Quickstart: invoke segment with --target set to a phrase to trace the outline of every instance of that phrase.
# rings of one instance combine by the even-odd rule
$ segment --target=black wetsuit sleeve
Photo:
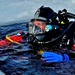
[[[74,59],[75,57],[75,53],[68,53],[69,59]]]

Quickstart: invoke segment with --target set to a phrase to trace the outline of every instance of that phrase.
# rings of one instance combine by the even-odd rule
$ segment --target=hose
[[[66,33],[71,27],[74,23],[73,21],[64,32],[59,36],[53,40],[45,42],[42,42],[37,40],[38,42],[38,44],[46,44],[54,42],[59,39],[65,34],[66,34]]]

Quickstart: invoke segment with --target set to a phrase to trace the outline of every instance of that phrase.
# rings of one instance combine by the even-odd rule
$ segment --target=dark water
[[[18,46],[13,46],[12,48],[8,48],[0,49],[0,70],[1,70],[7,75],[75,75],[75,61],[73,60],[67,61],[69,62],[58,63],[48,64],[44,64],[44,62],[40,59],[30,59],[31,56],[35,56],[29,51],[32,49],[30,49],[28,44],[26,42],[22,45],[20,46],[16,45]],[[26,24],[27,23],[18,23],[14,24],[5,26],[1,26],[0,29],[0,39],[5,38],[5,34],[6,35],[10,33],[13,33],[17,31],[18,32],[22,30],[23,31],[27,31]]]

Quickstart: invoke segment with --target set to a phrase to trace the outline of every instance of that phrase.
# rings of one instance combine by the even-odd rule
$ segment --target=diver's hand
[[[42,55],[43,60],[45,60],[45,61],[50,63],[54,62],[58,62],[67,61],[69,60],[69,58],[67,54],[63,54],[63,57],[62,54],[57,54],[53,52],[44,52]]]

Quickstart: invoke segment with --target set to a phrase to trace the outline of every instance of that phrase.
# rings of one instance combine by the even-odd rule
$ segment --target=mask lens
[[[29,33],[32,34],[33,32],[33,25],[30,21],[28,28],[29,26]]]
[[[33,38],[34,37],[37,39],[41,41],[44,37],[45,35],[42,34],[44,33],[41,29],[41,28],[33,24],[33,22],[30,22],[28,26],[29,30],[29,34],[31,35],[28,36]],[[41,24],[41,26],[42,26],[42,25]],[[35,40],[35,39],[34,38],[34,40]]]
[[[32,34],[40,34],[44,33],[40,28],[32,23],[29,23],[29,33]]]

